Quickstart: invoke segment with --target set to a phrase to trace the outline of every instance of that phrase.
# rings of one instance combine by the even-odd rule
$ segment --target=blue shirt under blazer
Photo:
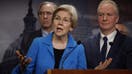
[[[31,57],[32,58],[32,62],[28,65],[26,69],[25,74],[31,74],[35,69],[35,73],[38,74],[42,74],[47,73],[45,72],[49,69],[54,69],[55,61],[54,55],[54,51],[53,47],[52,40],[53,33],[50,34],[46,37],[44,37],[36,38],[33,42],[28,52],[27,57]],[[68,43],[66,47],[64,52],[60,61],[59,69],[86,69],[87,67],[86,63],[86,59],[83,45],[81,44],[77,44],[76,42],[70,34],[68,34]],[[13,70],[12,74],[19,74],[19,69],[18,67],[20,66],[18,66]]]

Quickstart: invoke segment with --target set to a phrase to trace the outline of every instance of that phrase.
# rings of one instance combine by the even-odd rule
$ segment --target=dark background
[[[28,1],[30,0],[0,0],[0,63],[5,51],[9,48],[11,43],[15,42],[15,40],[19,38],[20,34],[23,33],[24,28],[24,24],[23,19],[26,15],[28,11]],[[92,30],[96,28],[97,28],[96,11],[97,6],[100,1],[101,0],[48,0],[46,1],[51,1],[55,2],[59,5],[60,4],[72,4],[77,8],[79,16],[79,19],[77,28],[74,30],[73,35],[74,36],[76,40],[83,40],[92,35]],[[130,0],[113,0],[118,4],[120,13],[120,19],[119,23],[125,24],[128,28],[130,32],[130,36],[132,33],[132,1]],[[40,2],[44,1],[46,0],[33,0],[33,6],[32,4],[33,9],[33,13],[36,18],[37,18],[37,9]],[[36,24],[36,30],[39,26],[39,24],[37,21]]]

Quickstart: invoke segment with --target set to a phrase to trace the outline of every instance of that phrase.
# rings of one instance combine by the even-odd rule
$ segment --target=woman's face
[[[70,13],[67,11],[61,10],[57,12],[53,20],[54,32],[57,36],[64,36],[68,34],[68,32],[72,31],[73,30],[72,26],[71,17]]]

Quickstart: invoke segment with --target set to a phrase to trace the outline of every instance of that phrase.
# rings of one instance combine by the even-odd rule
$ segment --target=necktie
[[[101,61],[104,62],[106,57],[107,45],[107,39],[108,41],[107,37],[105,37],[104,38],[103,37],[104,43],[101,50]]]

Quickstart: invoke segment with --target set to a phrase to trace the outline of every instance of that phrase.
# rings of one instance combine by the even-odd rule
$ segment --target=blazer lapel
[[[95,42],[95,46],[94,44],[93,49],[95,51],[93,51],[95,55],[95,59],[96,65],[98,65],[101,59],[100,48],[100,34],[99,34],[95,36],[93,40],[95,40],[92,42]]]
[[[121,33],[117,31],[116,37],[115,38],[112,44],[109,52],[107,56],[107,58],[108,58],[112,57],[110,58],[115,57],[115,55],[119,52],[122,42],[123,44],[124,36],[123,37]]]
[[[95,38],[95,40],[96,44],[94,45],[96,45],[95,48],[97,55],[101,56],[100,55],[100,34],[98,34]]]

